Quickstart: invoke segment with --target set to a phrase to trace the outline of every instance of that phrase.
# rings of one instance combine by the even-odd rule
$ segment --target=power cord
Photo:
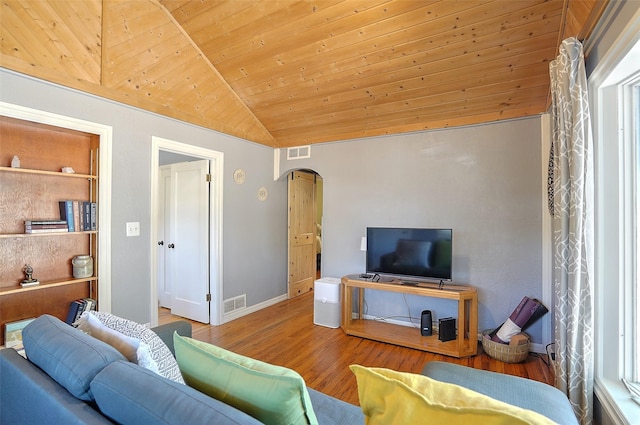
[[[387,316],[385,317],[376,317],[373,319],[374,321],[385,322],[385,323],[390,319],[408,319],[411,321],[407,323],[409,323],[415,328],[419,328],[419,326],[414,323],[413,322],[414,317],[408,316]]]
[[[555,345],[555,343],[550,343],[546,345],[545,350],[547,354],[547,357],[545,361],[545,359],[541,357],[542,361],[549,367],[551,367],[551,361],[555,361],[555,352],[550,352],[549,349],[550,347]]]

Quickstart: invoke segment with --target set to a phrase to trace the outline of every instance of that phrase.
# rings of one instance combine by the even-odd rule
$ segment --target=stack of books
[[[82,299],[78,299],[72,302],[71,303],[66,320],[69,325],[73,325],[80,317],[85,311],[96,311],[96,301],[91,298],[84,298]]]
[[[67,222],[64,220],[25,220],[25,233],[48,233],[67,232],[69,231]]]

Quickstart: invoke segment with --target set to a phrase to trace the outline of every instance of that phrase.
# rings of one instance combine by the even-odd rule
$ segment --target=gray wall
[[[320,173],[324,182],[323,276],[339,276],[364,271],[364,253],[358,249],[367,226],[451,227],[454,231],[454,281],[478,287],[480,303],[479,320],[481,330],[500,325],[524,295],[541,298],[541,249],[542,180],[540,118],[535,117],[494,124],[360,140],[313,145],[311,159],[287,161],[284,154],[280,166],[283,177],[289,169],[310,168]],[[273,179],[273,149],[9,72],[1,71],[0,76],[0,99],[7,102],[113,126],[112,247],[112,311],[142,323],[149,321],[150,217],[151,135],[225,152],[224,214],[224,299],[247,293],[247,304],[251,306],[286,294],[287,233],[286,178]],[[403,299],[391,301],[374,294],[368,297],[369,314],[409,316]],[[423,308],[433,309],[437,318],[449,314],[453,306],[424,304],[422,299],[409,297],[410,314],[416,317]],[[126,221],[140,221],[142,234],[139,238],[125,238]],[[231,176],[237,167],[245,169],[246,179],[244,185],[235,185]],[[261,185],[270,191],[267,201],[259,202],[255,194]],[[530,329],[534,342],[541,343],[541,324]]]
[[[477,286],[479,293],[479,330],[494,328],[503,322],[523,296],[542,298],[542,255],[543,169],[541,158],[541,129],[540,116],[499,123],[312,146],[310,159],[287,160],[285,150],[281,154],[280,169],[283,175],[293,168],[309,168],[318,172],[324,180],[323,275],[336,277],[365,271],[364,253],[360,251],[360,240],[368,226],[413,227],[441,227],[453,229],[454,260],[453,282]],[[419,319],[421,309],[433,309],[435,317],[458,316],[450,303],[416,297],[407,297],[408,308],[401,296],[372,293],[367,296],[367,314],[380,317],[398,316],[401,321],[410,315]],[[535,343],[542,343],[541,320],[529,330]]]
[[[113,130],[112,209],[112,266],[112,312],[142,323],[150,321],[150,220],[151,138],[154,136],[224,152],[224,232],[223,266],[224,298],[246,293],[248,306],[286,294],[286,182],[273,182],[273,149],[167,118],[0,69],[0,100],[10,103],[111,126]],[[129,221],[139,221],[141,225],[141,237],[125,237],[125,224]],[[242,167],[248,176],[244,185],[236,185],[232,177],[234,169]],[[255,195],[261,185],[269,190],[269,198],[263,203]]]

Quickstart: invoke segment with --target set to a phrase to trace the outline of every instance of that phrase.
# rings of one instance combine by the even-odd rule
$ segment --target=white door
[[[209,160],[201,160],[190,162],[172,164],[171,169],[170,212],[171,216],[169,236],[165,241],[165,250],[167,262],[167,276],[170,281],[169,287],[171,292],[171,309],[173,314],[204,323],[209,323],[209,186],[208,178],[209,172]]]

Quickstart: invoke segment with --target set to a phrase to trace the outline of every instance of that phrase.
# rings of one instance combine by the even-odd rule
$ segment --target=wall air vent
[[[310,158],[310,144],[305,146],[291,147],[287,149],[287,160]]]
[[[230,313],[237,310],[246,308],[246,294],[242,294],[242,295],[224,300],[224,314]]]

